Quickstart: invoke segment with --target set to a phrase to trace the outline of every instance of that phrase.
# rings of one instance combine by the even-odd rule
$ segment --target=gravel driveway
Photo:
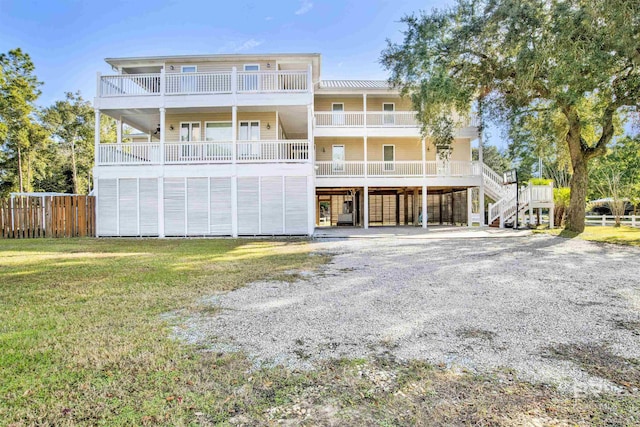
[[[605,381],[588,375],[576,364],[551,357],[549,348],[563,344],[602,344],[618,356],[639,358],[640,350],[638,331],[620,326],[640,322],[640,249],[600,244],[541,235],[521,237],[421,239],[397,237],[312,242],[317,252],[333,254],[333,260],[320,271],[294,283],[262,282],[207,300],[222,309],[216,316],[188,318],[178,331],[183,338],[217,350],[242,349],[259,363],[286,365],[295,368],[310,368],[318,360],[332,358],[392,357],[398,360],[416,359],[479,371],[505,367],[514,369],[524,379],[567,387],[614,387]]]

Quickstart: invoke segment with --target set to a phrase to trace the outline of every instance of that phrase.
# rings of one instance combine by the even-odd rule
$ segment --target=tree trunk
[[[588,176],[587,161],[582,153],[578,156],[572,156],[572,160],[573,174],[570,181],[570,201],[567,213],[566,229],[579,233],[583,233],[585,226],[586,201],[588,182]]]
[[[19,190],[22,194],[23,190],[23,180],[22,163],[22,159],[20,146],[18,144],[18,151],[17,149],[18,157],[18,166]]]

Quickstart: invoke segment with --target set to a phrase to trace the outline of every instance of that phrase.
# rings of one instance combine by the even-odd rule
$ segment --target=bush
[[[548,185],[552,183],[553,181],[552,179],[536,178],[531,178],[529,181],[531,185]]]

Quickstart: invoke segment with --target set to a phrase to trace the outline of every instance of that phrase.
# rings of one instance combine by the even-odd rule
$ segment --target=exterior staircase
[[[502,177],[485,164],[483,166],[483,177],[485,194],[497,202],[493,204],[489,204],[489,210],[488,221],[490,226],[504,228],[506,224],[514,220],[516,215],[520,215],[528,210],[531,212],[535,208],[546,208],[550,209],[550,227],[553,228],[553,185],[532,185],[530,182],[516,190],[516,184],[504,185]],[[516,208],[516,191],[518,191],[518,205]]]

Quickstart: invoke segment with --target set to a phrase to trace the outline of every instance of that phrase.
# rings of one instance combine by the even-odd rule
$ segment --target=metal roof
[[[321,80],[320,83],[320,88],[323,89],[385,89],[390,90],[394,89],[390,85],[387,80]]]

